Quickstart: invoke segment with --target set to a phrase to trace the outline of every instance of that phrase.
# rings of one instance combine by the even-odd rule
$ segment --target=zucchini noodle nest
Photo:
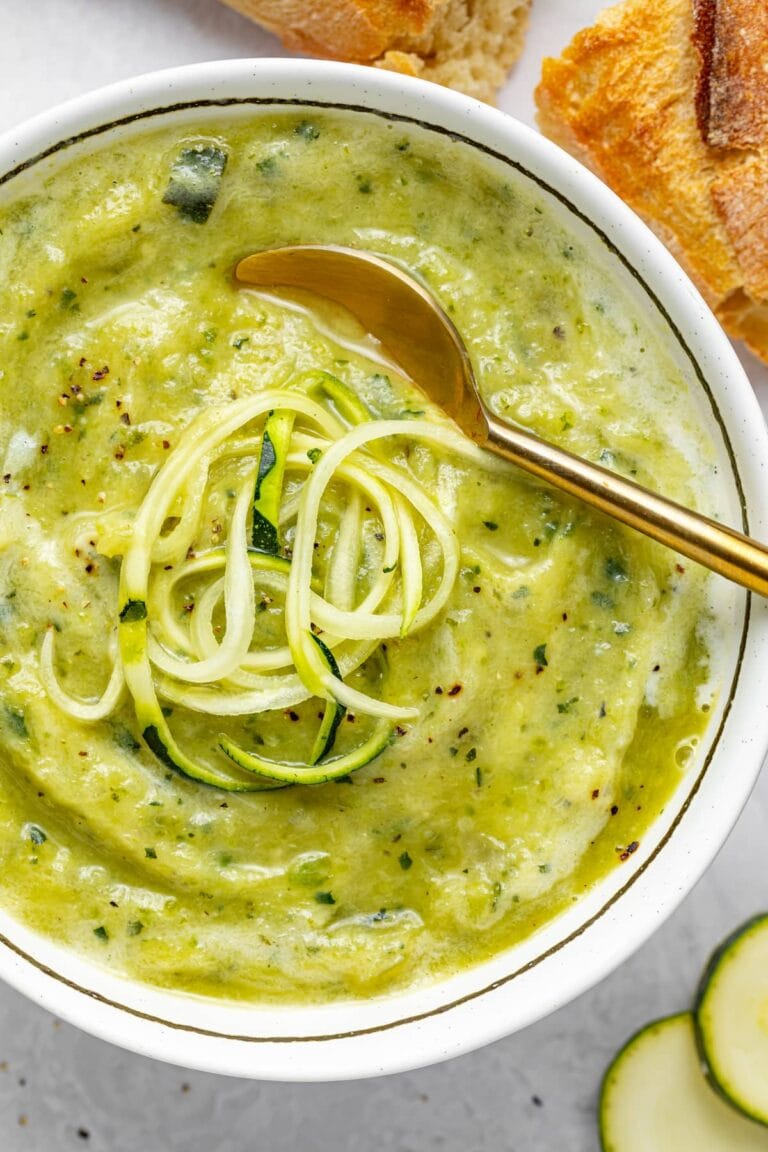
[[[83,701],[64,693],[54,671],[54,630],[47,630],[41,653],[41,680],[51,700],[71,717],[87,723],[106,719],[129,691],[143,740],[161,763],[197,781],[228,791],[254,791],[296,784],[317,784],[342,777],[365,765],[386,748],[398,723],[418,717],[418,709],[388,703],[348,684],[348,679],[387,639],[409,635],[433,622],[447,603],[459,570],[460,546],[452,524],[410,470],[381,453],[381,440],[411,440],[484,464],[488,457],[445,420],[376,419],[353,392],[329,373],[314,371],[296,376],[287,388],[269,389],[201,413],[156,473],[133,522],[131,539],[122,556],[117,609],[117,653],[108,686],[99,701]],[[314,697],[324,702],[316,738],[307,763],[269,760],[221,735],[217,744],[232,766],[219,772],[185,754],[165,718],[171,704],[221,719],[291,708]],[[208,524],[216,477],[225,471],[229,482],[226,526],[217,524],[223,543],[198,551],[203,525]],[[350,753],[332,756],[337,729],[347,710],[373,718],[372,734]],[[335,533],[327,552],[322,585],[314,566],[320,516],[335,508]],[[284,644],[260,629],[260,608],[277,598],[283,599]],[[194,611],[178,611],[179,598],[194,580]]]

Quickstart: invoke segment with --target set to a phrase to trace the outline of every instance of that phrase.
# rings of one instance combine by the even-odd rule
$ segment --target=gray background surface
[[[0,1152],[138,1152],[498,1152],[597,1152],[594,1116],[597,1087],[606,1062],[634,1029],[651,1018],[686,1007],[704,959],[713,944],[742,919],[768,904],[768,779],[765,774],[727,845],[686,903],[638,954],[596,989],[534,1027],[482,1051],[432,1069],[366,1082],[325,1086],[252,1083],[187,1072],[119,1051],[60,1022],[0,985]],[[277,41],[212,0],[0,0],[0,131],[65,98],[131,74],[206,59],[284,54]],[[531,122],[533,89],[543,54],[554,53],[600,9],[599,0],[534,0],[534,16],[524,58],[501,97],[503,109]],[[745,354],[744,361],[767,412],[768,373]]]

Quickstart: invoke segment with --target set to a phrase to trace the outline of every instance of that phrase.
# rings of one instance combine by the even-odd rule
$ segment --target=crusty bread
[[[688,271],[731,335],[744,339],[759,356],[768,362],[768,78],[768,6],[764,0],[628,0],[600,14],[594,26],[578,33],[559,59],[546,59],[536,97],[541,130],[592,167],[627,202],[648,221]]]
[[[522,48],[527,15],[531,0],[223,0],[232,7],[278,34],[288,48],[326,57],[366,63],[412,75],[418,75],[492,102]]]

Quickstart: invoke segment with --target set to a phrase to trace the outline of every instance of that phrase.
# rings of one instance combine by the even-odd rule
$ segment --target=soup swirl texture
[[[364,247],[402,262],[431,286],[462,332],[494,410],[689,504],[711,511],[715,452],[664,337],[608,264],[568,231],[544,196],[459,142],[370,116],[310,112],[199,120],[78,152],[51,173],[8,188],[0,217],[0,901],[12,915],[57,940],[146,982],[222,997],[289,1002],[367,996],[442,977],[487,958],[530,934],[630,857],[673,791],[703,730],[717,685],[709,676],[717,622],[703,571],[504,466],[417,439],[382,439],[378,459],[406,475],[436,504],[459,543],[458,571],[442,610],[423,627],[385,638],[350,675],[350,685],[407,712],[382,751],[357,771],[328,783],[238,794],[183,777],[149,747],[129,693],[96,721],[69,716],[45,689],[41,658],[47,635],[55,639],[54,671],[63,693],[87,702],[101,698],[113,669],[121,568],[151,483],[200,418],[271,389],[296,389],[308,373],[327,373],[361,401],[372,419],[442,425],[441,417],[350,320],[310,302],[236,288],[230,270],[250,250],[286,243],[330,242]],[[325,702],[313,696],[294,705],[220,719],[164,697],[161,710],[181,743],[217,772],[238,771],[220,750],[220,735],[269,759],[308,761]],[[211,487],[186,559],[227,547],[236,500],[256,456],[211,464]],[[325,588],[349,495],[338,489],[320,507],[311,578]],[[362,596],[380,566],[383,531],[375,507],[362,501],[355,582]],[[258,626],[267,645],[285,644],[285,585],[254,580]],[[365,741],[371,720],[350,706],[334,737],[341,756]],[[168,602],[179,628],[190,628],[203,591],[191,578]],[[416,516],[427,601],[441,574],[438,546]],[[295,517],[280,524],[279,555],[288,568],[297,546]],[[299,499],[307,470],[287,474],[284,500]],[[227,624],[219,602],[210,617],[220,636]],[[245,430],[258,442],[263,423]]]

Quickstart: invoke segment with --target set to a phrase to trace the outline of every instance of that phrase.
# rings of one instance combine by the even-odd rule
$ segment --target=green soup
[[[330,242],[367,248],[402,262],[431,286],[467,340],[484,392],[497,412],[691,505],[707,504],[715,457],[681,373],[647,315],[522,180],[486,164],[464,144],[361,115],[269,114],[161,129],[79,156],[0,209],[0,901],[6,910],[51,937],[142,981],[206,994],[266,1001],[318,1001],[376,994],[446,976],[482,961],[533,932],[631,855],[675,788],[704,728],[716,685],[710,681],[711,617],[703,572],[507,467],[420,442],[381,441],[381,458],[420,485],[449,521],[460,546],[460,567],[445,604],[430,624],[376,645],[349,683],[414,711],[370,764],[329,784],[238,794],[185,779],[149,748],[131,696],[96,723],[78,720],[58,708],[42,685],[41,648],[52,625],[57,676],[65,692],[86,701],[102,695],[113,664],[121,563],[152,480],[200,416],[319,370],[329,373],[363,400],[373,418],[440,423],[440,417],[346,317],[234,286],[231,268],[249,251],[289,242]],[[183,743],[217,771],[228,771],[218,733],[274,758],[307,760],[324,704],[315,697],[292,706],[222,720],[165,699],[162,713]],[[196,556],[226,546],[237,488],[248,480],[244,455],[220,470],[189,550]],[[326,587],[347,501],[340,489],[318,518],[312,581]],[[361,596],[383,565],[374,506],[361,508],[354,577]],[[282,594],[255,580],[259,634],[284,644]],[[352,707],[336,732],[337,753],[354,752],[370,728]],[[194,579],[170,606],[179,629],[187,628],[201,601]],[[425,599],[434,591],[440,568],[422,524]],[[279,557],[288,562],[297,544],[288,514],[280,528]],[[285,500],[299,500],[308,465],[286,478]]]

